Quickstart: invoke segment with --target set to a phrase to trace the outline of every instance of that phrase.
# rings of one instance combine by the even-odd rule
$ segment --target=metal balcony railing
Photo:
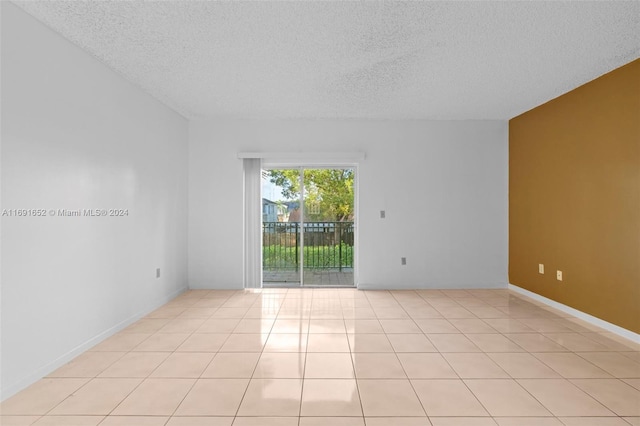
[[[353,222],[305,222],[304,224],[283,222],[263,222],[263,270],[299,270],[302,251],[304,251],[304,269],[335,269],[341,271],[346,268],[353,268],[354,232]]]

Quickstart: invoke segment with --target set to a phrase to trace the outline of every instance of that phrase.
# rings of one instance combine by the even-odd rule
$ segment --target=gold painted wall
[[[640,334],[640,58],[564,95],[510,120],[509,125],[509,210],[509,281],[513,284]],[[563,282],[556,281],[556,270],[563,270]],[[538,263],[545,264],[545,275],[538,274]]]

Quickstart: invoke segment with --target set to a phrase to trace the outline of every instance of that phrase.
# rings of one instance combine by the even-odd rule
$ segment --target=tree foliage
[[[352,220],[354,205],[354,169],[305,169],[303,174],[304,188],[304,198],[305,216],[307,220],[324,221],[339,221]],[[267,170],[264,176],[280,188],[283,196],[289,200],[300,199],[300,170],[291,169],[289,170]]]

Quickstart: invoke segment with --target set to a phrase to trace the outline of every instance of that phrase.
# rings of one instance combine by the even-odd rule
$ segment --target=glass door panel
[[[314,169],[303,169],[303,218],[302,222],[303,254],[303,284],[314,286],[351,286],[355,283],[353,277],[354,231],[353,227],[354,215],[354,169],[342,169],[324,168]]]
[[[299,286],[302,281],[302,264],[300,194],[300,169],[269,169],[262,171],[262,265],[263,283],[267,285]]]

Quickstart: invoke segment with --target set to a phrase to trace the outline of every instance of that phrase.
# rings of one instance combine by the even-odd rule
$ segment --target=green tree
[[[329,221],[344,221],[353,219],[354,199],[354,169],[305,169],[303,175],[305,194],[304,199],[306,215],[310,220]],[[281,188],[282,196],[292,201],[300,198],[300,175],[299,170],[267,170],[265,176],[270,182]]]

